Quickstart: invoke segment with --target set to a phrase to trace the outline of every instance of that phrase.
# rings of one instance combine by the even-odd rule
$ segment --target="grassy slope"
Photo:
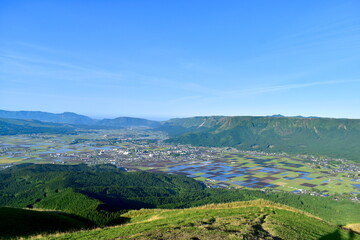
[[[230,146],[245,150],[256,150],[274,152],[284,152],[322,155],[343,158],[356,161],[360,161],[360,120],[342,119],[308,118],[285,118],[263,117],[222,117],[216,118],[210,117],[204,118],[184,119],[179,119],[164,124],[163,129],[171,131],[171,129],[178,127],[184,129],[178,133],[179,136],[170,139],[170,142],[183,143],[206,146]]]
[[[94,230],[77,232],[61,235],[51,236],[47,236],[46,239],[159,239],[300,239],[335,239],[339,240],[344,239],[360,239],[359,235],[348,232],[318,218],[287,206],[278,204],[263,200],[255,200],[257,201],[238,202],[227,204],[215,204],[199,207],[179,210],[151,209],[133,210],[122,216],[128,218],[129,222],[121,226]]]
[[[344,225],[354,223],[360,223],[360,216],[358,213],[358,209],[360,209],[360,204],[356,202],[348,200],[340,200],[338,201],[327,198],[307,195],[298,195],[290,193],[266,193],[261,191],[249,190],[238,190],[214,189],[206,189],[207,196],[197,201],[192,202],[192,206],[198,206],[211,203],[221,203],[237,201],[243,201],[259,199],[264,199],[293,207],[311,213],[337,225]]]

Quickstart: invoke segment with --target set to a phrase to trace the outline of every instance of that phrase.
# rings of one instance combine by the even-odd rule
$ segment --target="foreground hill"
[[[75,133],[75,128],[71,126],[62,124],[50,123],[46,123],[34,120],[26,120],[12,119],[0,118],[0,135],[4,135],[25,134],[43,133],[56,134],[71,134]]]
[[[333,240],[350,239],[355,240],[360,239],[359,235],[339,228],[310,214],[298,210],[290,207],[263,200],[257,200],[245,202],[236,202],[228,204],[213,204],[200,207],[178,210],[152,209],[146,209],[131,211],[122,215],[129,222],[120,226],[102,229],[76,232],[62,235],[58,234],[54,236],[46,236],[46,239],[148,239],[260,239],[274,239],[278,240],[283,239],[305,239],[309,240],[314,239],[335,239]]]
[[[360,162],[360,120],[346,119],[312,118],[266,117],[198,117],[194,118],[176,119],[166,122],[162,127],[162,129],[169,132],[173,137],[169,142],[205,146],[234,147],[244,150],[253,150],[273,152],[282,152],[321,155],[332,157],[343,158]]]

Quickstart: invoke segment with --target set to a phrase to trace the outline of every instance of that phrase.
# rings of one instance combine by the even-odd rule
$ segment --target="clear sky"
[[[333,117],[360,118],[360,1],[302,0],[273,1],[265,0],[229,1],[193,0],[165,1],[149,0],[114,0],[94,1],[88,0],[36,1],[0,0],[0,110],[38,110],[58,113],[68,111],[100,118],[105,117],[132,116],[159,119],[205,115],[270,115],[274,114]]]

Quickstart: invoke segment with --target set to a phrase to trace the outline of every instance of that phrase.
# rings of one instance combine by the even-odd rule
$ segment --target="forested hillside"
[[[84,165],[47,165],[21,164],[0,172],[0,206],[54,209],[66,211],[90,220],[98,225],[103,225],[108,224],[113,220],[119,216],[116,212],[126,209],[153,208],[153,207],[170,206],[182,202],[189,202],[197,199],[197,192],[201,192],[205,188],[202,183],[196,181],[182,176],[141,172],[134,172],[130,173],[124,172],[111,165],[102,165],[91,167]]]
[[[350,159],[348,160],[360,161],[360,120],[346,119],[310,118],[267,117],[266,117],[197,117],[199,118],[177,119],[164,124],[163,129],[168,131],[173,137],[168,142],[205,146],[234,147],[244,150],[252,150],[272,152],[282,152],[321,155],[332,157]],[[180,128],[182,131],[175,131]]]

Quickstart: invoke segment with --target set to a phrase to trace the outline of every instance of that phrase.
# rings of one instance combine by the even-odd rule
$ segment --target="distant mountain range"
[[[0,118],[5,118],[20,119],[29,120],[29,119],[41,121],[46,122],[61,123],[74,124],[78,124],[91,125],[96,123],[96,120],[90,118],[86,116],[70,112],[66,112],[58,114],[38,111],[10,111],[0,110]]]
[[[189,144],[201,146],[234,147],[243,150],[251,150],[271,152],[283,152],[299,154],[310,154],[349,159],[360,162],[360,119],[340,119],[309,117],[286,117],[279,115],[264,117],[241,116],[237,117],[219,116],[212,116],[170,119],[162,122],[149,120],[140,118],[122,117],[111,119],[96,120],[85,116],[72,113],[55,114],[51,113],[26,111],[6,111],[0,110],[0,116],[7,119],[0,119],[0,135],[8,134],[40,132],[62,133],[72,133],[77,128],[113,128],[146,127],[167,132],[171,138],[167,141],[174,143]],[[16,118],[21,120],[8,119],[10,118]]]
[[[150,127],[155,128],[153,127],[158,127],[161,125],[160,122],[156,121],[149,120],[140,118],[124,117],[117,117],[119,118],[111,119],[104,119],[96,122],[95,125],[109,127],[119,128],[141,126]]]
[[[306,117],[299,115],[295,116],[291,116],[289,117],[298,118],[319,118],[321,117],[312,116]],[[268,116],[271,117],[288,117],[280,114],[276,114],[274,115]]]
[[[36,120],[44,122],[60,123],[78,125],[85,125],[115,127],[126,127],[139,126],[158,127],[162,125],[161,123],[169,123],[172,125],[178,125],[177,122],[182,122],[184,118],[180,118],[172,119],[163,122],[144,119],[143,118],[123,117],[119,117],[112,119],[102,119],[100,120],[91,118],[87,116],[78,114],[71,112],[57,113],[53,113],[38,111],[14,111],[0,110],[0,118],[6,118],[28,120]],[[200,117],[193,117],[191,121],[187,120],[186,119],[185,124],[189,124],[189,122],[195,121],[202,118]],[[282,117],[286,118],[287,117],[276,113],[276,115],[268,116],[269,117],[275,117],[277,118]],[[319,118],[311,116],[309,117],[304,117],[299,115],[291,118]],[[218,119],[224,116],[213,116],[211,117],[206,117],[209,119]],[[207,123],[208,125],[209,121],[208,119]]]
[[[10,111],[0,110],[0,118],[6,118],[28,120],[36,120],[44,122],[60,123],[65,124],[80,125],[84,125],[115,128],[119,128],[139,126],[156,127],[160,125],[160,122],[139,118],[124,117],[120,117],[113,119],[107,119],[99,120],[93,119],[89,117],[70,112],[59,113],[59,114],[37,111]]]
[[[56,123],[46,123],[36,120],[26,120],[6,118],[0,118],[0,135],[4,135],[27,134],[41,133],[60,134],[72,134],[76,133],[74,127],[69,125]]]

